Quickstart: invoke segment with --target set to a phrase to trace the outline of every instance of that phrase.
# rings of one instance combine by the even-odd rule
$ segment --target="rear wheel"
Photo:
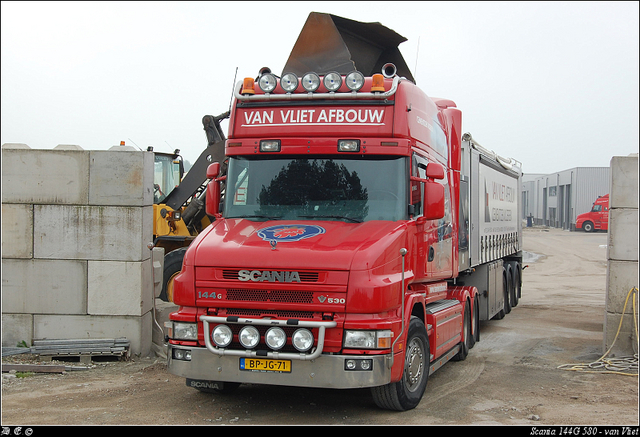
[[[454,361],[461,361],[465,360],[472,346],[471,317],[470,303],[471,302],[467,301],[465,306],[463,322],[462,333],[463,337],[460,343],[460,350],[453,358]]]
[[[411,317],[407,337],[407,342],[403,374],[400,381],[377,387],[372,388],[372,392],[375,403],[381,408],[402,411],[413,409],[418,405],[425,391],[429,375],[430,359],[429,343],[425,327],[422,321],[416,317]]]

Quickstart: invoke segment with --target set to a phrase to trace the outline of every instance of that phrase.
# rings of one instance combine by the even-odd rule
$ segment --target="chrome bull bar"
[[[206,347],[211,353],[222,356],[234,356],[252,358],[286,359],[308,361],[318,358],[322,353],[324,345],[325,329],[337,326],[336,321],[302,321],[293,319],[285,320],[261,319],[209,316],[204,315],[199,318],[203,322],[204,328],[204,335]],[[223,324],[261,325],[266,326],[295,327],[314,328],[318,329],[317,347],[313,349],[311,354],[289,352],[246,350],[239,350],[223,348],[219,348],[211,342],[209,323]]]

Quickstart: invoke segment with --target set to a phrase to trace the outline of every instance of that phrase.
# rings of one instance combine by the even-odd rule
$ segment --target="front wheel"
[[[419,403],[425,391],[428,379],[430,366],[430,354],[428,336],[423,322],[416,317],[411,317],[407,337],[403,375],[400,381],[377,387],[372,388],[373,397],[377,406],[384,409],[403,411],[415,408]]]
[[[592,222],[588,221],[587,221],[583,223],[583,230],[588,233],[593,232],[594,230],[594,225]]]

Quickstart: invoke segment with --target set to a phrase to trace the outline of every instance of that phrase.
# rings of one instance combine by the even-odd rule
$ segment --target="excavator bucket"
[[[364,23],[324,13],[311,12],[295,44],[282,73],[290,72],[301,76],[311,71],[321,75],[333,71],[343,74],[347,74],[354,70],[358,70],[366,76],[370,76],[375,73],[380,73],[384,64],[392,63],[396,66],[398,75],[415,82],[415,81],[397,46],[407,39],[379,23]]]

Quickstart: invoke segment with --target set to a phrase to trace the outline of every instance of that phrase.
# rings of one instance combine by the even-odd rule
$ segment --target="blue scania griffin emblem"
[[[293,224],[295,225],[280,225],[272,226],[262,229],[257,232],[262,239],[270,243],[272,250],[274,250],[279,242],[295,242],[325,233],[325,228],[315,225]]]

